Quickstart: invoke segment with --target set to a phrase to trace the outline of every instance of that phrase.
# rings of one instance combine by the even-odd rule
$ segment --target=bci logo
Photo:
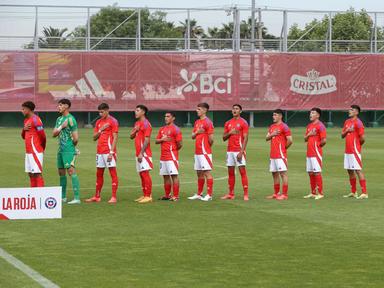
[[[198,74],[197,72],[193,72],[189,77],[187,69],[181,69],[180,74],[181,78],[186,82],[177,88],[177,94],[181,95],[185,92],[198,92],[201,94],[209,94],[213,92],[220,94],[231,94],[232,78],[232,74],[228,73],[225,77],[214,77],[210,74],[206,73],[202,73]]]

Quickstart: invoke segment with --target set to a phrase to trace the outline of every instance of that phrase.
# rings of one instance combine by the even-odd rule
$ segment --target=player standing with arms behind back
[[[239,104],[234,104],[232,107],[232,112],[233,118],[225,123],[223,138],[223,142],[228,140],[227,153],[228,181],[229,193],[220,198],[224,200],[227,199],[231,200],[235,198],[234,192],[235,180],[235,168],[238,166],[241,177],[243,188],[244,194],[243,198],[245,202],[249,200],[248,191],[248,181],[247,174],[245,166],[246,166],[245,152],[248,141],[248,134],[249,126],[245,119],[241,117],[242,110],[242,106]]]
[[[80,204],[80,186],[78,177],[76,173],[75,166],[76,155],[78,154],[76,147],[78,143],[78,129],[76,119],[69,112],[71,105],[70,99],[61,99],[58,103],[58,110],[61,116],[57,118],[56,124],[53,133],[53,137],[58,137],[59,141],[59,147],[57,155],[57,166],[60,179],[60,185],[62,188],[62,201],[66,203],[67,199],[66,196],[67,180],[66,173],[72,178],[72,186],[74,194],[74,199],[67,204]]]
[[[361,110],[358,105],[351,105],[351,106],[348,112],[349,118],[345,122],[342,131],[341,137],[345,139],[344,170],[345,168],[348,172],[351,189],[351,193],[343,197],[355,197],[359,199],[367,199],[368,195],[366,185],[366,180],[364,175],[362,171],[362,161],[361,152],[362,146],[365,142],[364,131],[364,126],[362,122],[358,117]],[[362,193],[358,198],[356,192],[357,188],[356,181],[356,175],[358,176],[360,185],[361,187]]]
[[[135,139],[136,159],[136,169],[140,176],[143,194],[144,195],[135,200],[135,201],[141,204],[152,202],[152,180],[149,171],[153,169],[152,156],[150,145],[150,138],[152,130],[151,123],[147,120],[146,116],[148,112],[148,108],[143,105],[137,105],[135,110],[135,114],[136,122],[133,128],[130,133],[130,138]]]
[[[29,174],[30,180],[30,187],[44,187],[44,180],[42,176],[43,164],[43,154],[46,147],[46,136],[41,119],[36,115],[34,113],[35,108],[35,104],[31,101],[27,101],[22,104],[22,113],[25,117],[24,122],[24,126],[21,135],[25,142],[25,147],[26,151],[25,158],[25,172]]]
[[[204,201],[208,201],[212,200],[213,188],[213,178],[211,172],[213,168],[212,159],[212,154],[211,147],[213,143],[213,137],[214,129],[212,121],[206,116],[210,106],[206,103],[201,103],[197,105],[196,113],[199,119],[195,121],[194,128],[193,127],[192,137],[195,141],[194,170],[196,170],[198,179],[198,192],[192,196],[187,199],[194,200],[198,199]],[[206,196],[202,196],[205,180],[207,181],[207,192]]]
[[[112,180],[112,196],[108,202],[109,203],[117,203],[116,195],[118,187],[118,179],[116,167],[116,148],[118,137],[118,133],[119,125],[117,120],[109,114],[109,105],[106,103],[101,103],[98,108],[100,119],[98,119],[95,125],[93,137],[94,141],[97,141],[97,145],[96,164],[97,168],[96,179],[96,192],[94,197],[86,200],[86,202],[101,202],[101,192],[104,181],[104,171],[107,166]]]
[[[288,167],[287,150],[292,144],[292,139],[291,132],[287,124],[282,121],[283,116],[283,112],[280,108],[273,111],[273,123],[270,127],[266,137],[266,141],[271,141],[270,160],[270,172],[272,173],[274,186],[274,194],[267,197],[268,199],[287,200],[288,198],[288,177],[287,173]],[[282,194],[279,194],[280,190],[280,177],[283,185],[282,190]]]
[[[311,123],[307,126],[306,133],[304,137],[304,141],[307,142],[306,167],[310,180],[311,193],[305,196],[306,199],[311,198],[318,200],[324,197],[323,191],[322,170],[322,148],[326,143],[326,129],[323,123],[319,119],[321,115],[321,109],[315,107],[310,110],[310,119]]]
[[[172,112],[165,112],[165,126],[161,127],[156,138],[156,144],[161,144],[160,167],[160,175],[163,176],[164,183],[164,187],[165,195],[159,199],[163,200],[178,201],[179,199],[179,177],[178,179],[179,169],[178,152],[182,146],[182,134],[179,127],[174,124],[175,118],[175,114]],[[173,197],[170,196],[171,192],[171,188],[173,188]]]

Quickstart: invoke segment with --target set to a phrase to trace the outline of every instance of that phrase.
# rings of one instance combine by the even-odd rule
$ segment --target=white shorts
[[[136,158],[136,168],[137,172],[148,171],[148,170],[152,170],[153,166],[152,157],[144,156],[141,163],[138,162],[137,157]]]
[[[25,156],[25,172],[28,173],[42,173],[43,159],[43,153],[38,153],[34,154],[30,153],[26,153]]]
[[[212,154],[204,154],[200,155],[194,155],[194,170],[198,171],[199,169],[200,171],[205,170],[203,171],[211,170],[213,169],[212,158]]]
[[[244,154],[241,160],[242,161],[238,161],[237,159],[237,155],[240,153],[238,152],[227,152],[227,155],[226,166],[231,166],[229,167],[235,166],[237,167],[242,166],[246,166],[246,160],[244,156]]]
[[[109,162],[108,163],[108,158],[109,154],[96,154],[96,167],[99,168],[116,167],[116,155],[114,154],[111,161]]]
[[[178,161],[169,160],[167,161],[160,161],[160,173],[158,173],[162,176],[171,175],[177,175],[179,174],[178,169],[179,165]]]
[[[351,170],[362,170],[362,165],[361,154],[356,154],[358,155],[352,154],[344,154],[344,169]]]
[[[282,172],[287,171],[287,165],[283,158],[278,158],[276,159],[270,159],[270,172]]]
[[[319,162],[318,158],[314,157],[307,157],[306,160],[306,171],[309,172],[317,173],[322,172],[322,168],[321,164],[323,163],[319,163]]]

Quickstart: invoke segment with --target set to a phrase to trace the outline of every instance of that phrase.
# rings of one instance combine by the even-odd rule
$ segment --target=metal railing
[[[10,21],[20,19],[34,27],[32,35],[15,35],[3,32],[7,28],[0,29],[0,50],[74,50],[97,51],[103,50],[110,51],[206,51],[233,51],[246,52],[250,51],[261,52],[306,52],[359,53],[384,53],[384,40],[378,39],[379,22],[384,19],[384,12],[368,12],[372,20],[370,39],[352,40],[340,40],[332,39],[332,17],[338,13],[343,13],[343,11],[313,11],[285,10],[250,7],[246,8],[240,8],[235,6],[226,8],[154,8],[120,7],[134,11],[130,16],[108,32],[102,37],[92,37],[91,32],[91,16],[104,7],[85,6],[17,5],[10,5],[0,4],[0,19],[9,16]],[[171,11],[171,13],[185,13],[186,29],[184,37],[176,38],[154,37],[143,37],[142,30],[141,16],[143,10],[164,11]],[[191,29],[192,14],[195,15],[200,12],[225,13],[232,24],[232,30],[229,36],[225,38],[210,37],[206,35],[202,37],[192,36]],[[297,39],[288,38],[289,18],[298,14],[308,16],[312,13],[316,13],[331,20],[323,39],[309,40],[305,39],[304,35]],[[55,13],[59,14],[66,9],[77,9],[76,12],[65,12],[74,19],[78,18],[85,31],[85,37],[74,37],[72,33],[67,36],[57,37],[43,36],[39,30],[46,24],[54,26],[55,20]],[[262,21],[267,21],[269,13],[274,13],[281,16],[281,33],[273,39],[263,39],[260,32],[265,25]],[[111,37],[112,32],[119,29],[126,21],[135,19],[136,24],[134,37]],[[251,33],[246,37],[242,37],[241,26],[244,20],[251,19]],[[67,17],[60,16],[64,24]]]

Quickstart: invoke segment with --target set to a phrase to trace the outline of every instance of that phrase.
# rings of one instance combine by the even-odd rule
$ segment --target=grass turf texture
[[[214,198],[213,202],[190,201],[185,198],[196,191],[195,176],[193,169],[193,143],[189,129],[183,129],[184,145],[181,154],[181,201],[176,203],[156,201],[147,205],[139,205],[133,202],[141,193],[133,159],[133,143],[128,138],[128,129],[124,128],[119,132],[118,155],[118,170],[120,185],[117,205],[106,204],[111,192],[109,175],[106,170],[102,204],[64,205],[62,220],[0,221],[0,246],[23,262],[62,287],[383,287],[384,239],[384,219],[382,177],[384,156],[383,143],[384,129],[367,129],[363,155],[370,199],[363,201],[341,198],[349,191],[347,174],[343,169],[343,155],[344,143],[339,137],[340,129],[328,129],[328,143],[325,148],[324,185],[326,198],[320,201],[302,199],[309,191],[308,177],[305,171],[305,145],[303,138],[304,128],[292,128],[294,143],[289,152],[289,200],[285,202],[266,200],[265,196],[272,193],[272,177],[268,171],[269,159],[269,144],[264,141],[266,129],[251,129],[247,156],[250,193],[250,202],[243,202],[239,174],[236,180],[236,201],[223,201],[219,199],[227,190],[225,159],[225,143],[221,142],[222,129],[216,129],[214,152],[215,171]],[[1,174],[0,187],[27,187],[29,183],[24,170],[24,149],[19,129],[0,129],[2,140],[0,144]],[[92,130],[80,129],[80,153],[77,167],[83,199],[94,194],[95,179],[95,144],[91,139]],[[34,282],[0,258],[0,287],[37,287]],[[49,137],[44,166],[46,186],[58,185],[59,181],[55,167],[57,142]],[[158,174],[159,146],[152,144],[155,166],[152,173],[155,199],[162,195],[162,180]],[[73,192],[69,189],[70,200]]]

